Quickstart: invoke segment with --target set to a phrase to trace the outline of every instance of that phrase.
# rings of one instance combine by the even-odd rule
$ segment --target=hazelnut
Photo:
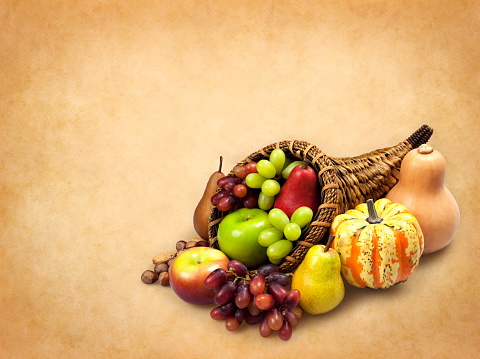
[[[176,258],[174,257],[170,259],[167,263],[168,267],[170,267],[173,263]]]
[[[168,270],[168,265],[165,263],[159,263],[161,264],[157,264],[154,268],[154,272],[158,274],[162,273],[163,272],[167,272]]]
[[[169,286],[169,276],[168,272],[161,272],[159,276],[159,281],[162,286]]]
[[[197,247],[199,245],[199,241],[193,240],[189,240],[186,244],[186,245],[185,249],[189,249],[195,247]]]
[[[159,278],[157,274],[157,273],[154,272],[150,270],[147,270],[142,273],[141,278],[142,282],[146,284],[151,284],[155,283],[158,279]]]
[[[198,246],[204,247],[208,247],[209,246],[209,242],[205,240],[200,240],[202,241],[198,241]]]
[[[179,240],[176,244],[176,251],[178,252],[184,250],[186,246],[187,242],[182,240]]]

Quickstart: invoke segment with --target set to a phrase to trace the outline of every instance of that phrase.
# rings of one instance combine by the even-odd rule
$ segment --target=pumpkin
[[[387,288],[405,281],[417,269],[423,250],[423,236],[422,231],[416,219],[402,204],[394,203],[387,199],[383,198],[374,202],[370,199],[343,214],[338,215],[334,218],[330,230],[333,237],[332,247],[336,250],[340,257],[342,266],[342,274],[346,281],[357,287],[382,288]]]
[[[430,253],[440,250],[449,244],[455,235],[460,222],[460,215],[459,208],[453,196],[445,185],[446,161],[442,154],[435,150],[431,146],[424,144],[418,148],[410,151],[403,159],[400,170],[400,180],[385,196],[393,202],[404,204],[417,219],[424,235],[424,254]]]

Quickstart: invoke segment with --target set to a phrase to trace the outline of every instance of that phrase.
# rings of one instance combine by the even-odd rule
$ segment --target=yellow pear
[[[305,312],[313,315],[325,313],[335,308],[343,300],[345,291],[344,284],[341,275],[341,262],[338,254],[332,247],[325,252],[325,245],[314,245],[308,251],[304,259],[292,276],[291,289],[299,289],[301,296],[299,305]]]

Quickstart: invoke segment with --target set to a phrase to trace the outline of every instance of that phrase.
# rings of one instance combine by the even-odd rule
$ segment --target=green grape
[[[257,166],[257,172],[261,175],[266,178],[272,178],[274,177],[276,173],[276,169],[274,165],[268,160],[263,159],[263,160],[258,161]]]
[[[270,245],[279,240],[283,238],[283,232],[280,231],[273,227],[263,229],[260,233],[258,237],[258,242],[261,246],[266,247],[270,246]]]
[[[278,149],[273,150],[270,155],[269,160],[274,166],[276,170],[276,175],[280,175],[284,166],[286,158],[285,154],[282,149],[276,148]]]
[[[261,190],[265,195],[269,196],[273,196],[277,195],[280,191],[280,184],[275,180],[271,179],[267,179],[262,185]]]
[[[289,157],[286,157],[285,160],[282,170],[282,171],[293,162],[293,159]]]
[[[266,195],[262,192],[260,192],[258,199],[258,205],[260,209],[265,210],[265,211],[270,209],[273,206],[275,198],[274,196],[268,196]]]
[[[288,223],[285,227],[283,233],[284,231],[285,238],[286,238],[290,241],[296,241],[301,235],[301,229],[299,225],[295,223]]]
[[[312,219],[313,217],[313,212],[311,208],[305,206],[301,206],[303,207],[299,207],[292,215],[291,218],[291,222],[294,223],[298,224],[300,228],[303,228],[307,226]]]
[[[289,176],[294,167],[295,167],[303,163],[303,161],[295,161],[291,163],[282,171],[282,176],[284,179],[288,179]]]
[[[253,188],[261,188],[263,183],[265,182],[266,178],[257,173],[252,173],[248,174],[245,180],[248,187]]]
[[[269,212],[268,216],[270,223],[278,230],[283,232],[284,228],[286,224],[290,223],[290,221],[287,215],[281,210],[277,208],[274,208]]]
[[[272,258],[273,260],[285,258],[284,257],[289,254],[293,247],[293,245],[291,241],[284,239],[282,239],[270,245],[267,249],[267,255],[269,258],[271,262]]]
[[[269,261],[273,264],[277,264],[281,262],[283,258],[274,259],[269,257]]]

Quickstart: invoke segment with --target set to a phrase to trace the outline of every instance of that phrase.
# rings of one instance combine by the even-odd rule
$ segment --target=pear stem
[[[335,237],[333,234],[330,234],[329,238],[325,246],[324,252],[327,252],[330,248],[331,244],[332,244]]]
[[[383,220],[383,218],[379,217],[375,208],[375,207],[374,203],[372,199],[368,199],[367,202],[368,213],[369,215],[366,219],[366,221],[370,224],[377,224],[382,222]]]
[[[224,156],[220,156],[219,167],[218,172],[220,173],[222,171],[223,157]]]

